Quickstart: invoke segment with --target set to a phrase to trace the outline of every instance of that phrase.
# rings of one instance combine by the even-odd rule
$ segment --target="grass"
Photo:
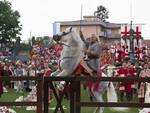
[[[21,94],[17,93],[16,93],[14,89],[8,89],[8,92],[3,94],[1,98],[0,97],[0,102],[15,102],[13,101],[19,97],[19,96],[23,96],[26,97],[28,93],[25,92]],[[14,110],[18,113],[36,113],[33,111],[26,111],[25,107],[13,107],[15,106],[9,108],[15,109]]]
[[[119,112],[113,110],[110,108],[107,107],[104,109],[104,113],[138,113],[138,108],[131,108],[128,110],[124,112],[120,111],[121,112],[117,111]],[[89,95],[87,91],[82,88],[81,97],[81,101],[90,101]],[[93,113],[93,112],[95,109],[95,107],[84,107],[81,109],[81,113]],[[67,108],[67,110],[65,110],[65,113],[69,113],[69,102],[71,101],[69,101],[65,99],[64,99],[62,103],[63,103],[63,106],[64,104]],[[51,107],[55,107],[56,106],[56,102],[57,101],[53,100],[50,106]],[[105,99],[106,101],[106,97],[104,97]],[[50,112],[48,113],[52,113],[54,112]],[[133,100],[136,101],[136,99]]]
[[[8,92],[3,94],[1,98],[0,97],[0,102],[12,102],[17,98],[20,96],[26,96],[28,94],[26,93],[25,92],[21,94],[17,93],[16,93],[14,89],[8,89]]]
[[[20,96],[26,96],[27,94],[28,93],[18,94],[14,91],[16,90],[11,89],[7,90],[9,91],[8,93],[4,93],[0,99],[0,102],[12,102],[17,98]],[[105,108],[104,113],[138,113],[138,109],[136,108],[132,108],[124,112],[120,112],[114,111],[109,108]],[[11,107],[18,113],[35,113],[35,111],[26,111],[25,107],[21,107],[19,108],[15,107]],[[90,101],[89,96],[86,90],[82,90],[81,97],[82,100],[80,101]],[[81,109],[81,113],[93,113],[93,112],[95,108],[93,107],[84,107]],[[65,113],[69,113],[69,111],[70,101],[69,101],[65,99],[64,99],[62,103],[67,109],[66,111],[65,109]],[[56,101],[53,97],[53,101],[50,103],[50,107],[55,107],[56,105]],[[52,113],[55,111],[51,111],[48,113]]]

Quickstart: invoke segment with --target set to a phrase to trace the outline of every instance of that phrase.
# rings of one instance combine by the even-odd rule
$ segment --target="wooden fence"
[[[44,80],[45,85],[44,86],[44,91],[45,96],[44,101],[44,113],[48,113],[48,94],[48,87],[49,87],[53,90],[57,103],[56,109],[55,109],[54,113],[56,113],[58,112],[58,108],[60,108],[61,113],[65,113],[61,104],[63,96],[64,96],[66,85],[62,94],[63,95],[58,96],[56,93],[56,89],[54,88],[53,81],[66,81],[66,84],[68,84],[70,83],[71,90],[70,97],[70,113],[81,113],[81,107],[115,107],[139,107],[150,108],[150,103],[128,103],[120,102],[122,103],[116,102],[118,103],[110,102],[87,102],[81,101],[80,90],[81,92],[80,83],[82,81],[104,81],[121,82],[127,82],[131,81],[138,82],[150,82],[150,78],[132,77],[123,78],[119,77],[100,77],[102,78],[96,77],[45,77]]]
[[[37,111],[35,112],[39,113],[43,113],[43,95],[42,90],[43,92],[42,88],[43,90],[43,77],[29,77],[26,76],[22,77],[0,77],[1,80],[2,78],[2,81],[8,80],[12,81],[16,81],[31,80],[36,81],[37,85],[37,102],[31,102],[33,101],[29,102],[30,101],[26,102],[0,102],[0,106],[35,106],[37,107]]]
[[[55,81],[66,81],[66,84],[70,84],[71,89],[70,98],[70,113],[81,113],[81,107],[95,107],[99,106],[108,107],[139,107],[150,108],[150,103],[123,103],[103,102],[87,102],[81,101],[80,93],[81,91],[80,85],[81,86],[80,82],[83,81],[103,81],[122,82],[127,82],[131,81],[140,82],[150,82],[150,78],[132,77],[127,78],[113,77],[100,77],[102,78],[96,77],[43,77],[45,78],[41,77],[1,77],[0,79],[5,80],[15,81],[28,80],[33,80],[37,81],[37,102],[0,102],[0,106],[37,106],[37,113],[49,113],[48,110],[49,106],[48,99],[49,92],[48,91],[49,87],[52,89],[56,99],[57,103],[54,113],[57,113],[59,108],[61,113],[65,113],[61,104],[64,94],[66,90],[66,86],[64,89],[63,93],[59,96],[57,95],[56,90],[53,83]],[[44,90],[44,94],[43,92]]]

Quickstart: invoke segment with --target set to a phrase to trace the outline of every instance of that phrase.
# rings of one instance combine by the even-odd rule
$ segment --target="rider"
[[[83,60],[82,59],[81,64],[84,68],[85,69],[89,72],[91,76],[95,75],[96,72],[96,75],[99,67],[100,62],[100,58],[99,55],[101,50],[100,45],[98,42],[97,38],[95,34],[92,34],[90,38],[87,40],[86,41],[81,31],[80,32],[80,36],[82,40],[85,44],[86,45],[85,54],[87,57],[85,61]],[[89,83],[87,83],[88,88],[89,86],[89,90],[91,90],[91,88],[93,85],[92,81],[91,83],[90,81]],[[91,92],[90,96],[90,100],[93,101],[92,95],[93,95]],[[96,86],[98,86],[97,84]]]
[[[90,38],[90,43],[89,41],[87,42],[84,38],[82,32],[80,32],[80,36],[81,38],[85,43],[85,45],[88,45],[87,50],[86,48],[85,53],[87,56],[88,57],[86,61],[87,65],[92,71],[93,72],[97,72],[100,62],[100,58],[99,55],[101,50],[100,45],[98,42],[97,38],[95,34],[92,34]]]

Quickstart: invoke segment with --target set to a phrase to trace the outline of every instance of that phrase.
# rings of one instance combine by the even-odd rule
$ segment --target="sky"
[[[97,9],[97,6],[102,5],[106,7],[109,12],[109,17],[108,21],[112,23],[130,23],[131,19],[134,23],[143,24],[142,27],[142,34],[145,39],[150,39],[150,13],[149,15],[150,8],[149,3],[150,5],[150,0],[7,0],[11,2],[13,11],[14,10],[18,10],[21,16],[20,20],[22,25],[23,25],[21,33],[22,33],[22,39],[25,40],[29,39],[32,36],[52,36],[53,34],[53,23],[56,21],[69,21],[80,20],[81,18],[81,3],[83,7],[82,10],[82,15],[85,16],[93,15],[94,11],[98,10]]]

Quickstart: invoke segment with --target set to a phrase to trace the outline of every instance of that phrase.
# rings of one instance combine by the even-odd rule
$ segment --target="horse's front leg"
[[[65,70],[61,71],[58,75],[55,76],[60,77],[58,76],[62,77],[65,76],[69,76],[69,72]],[[60,81],[58,85],[57,83],[57,87],[59,90],[63,90],[64,88],[65,81]]]
[[[60,77],[65,76],[71,76],[69,75],[70,73],[70,72],[66,70],[62,70],[61,72],[56,75],[57,76],[59,77],[60,75]]]
[[[60,69],[58,69],[52,73],[51,72],[51,76],[56,76],[61,72]]]
[[[101,107],[96,107],[95,111],[92,113],[98,113],[98,112],[100,108]]]

